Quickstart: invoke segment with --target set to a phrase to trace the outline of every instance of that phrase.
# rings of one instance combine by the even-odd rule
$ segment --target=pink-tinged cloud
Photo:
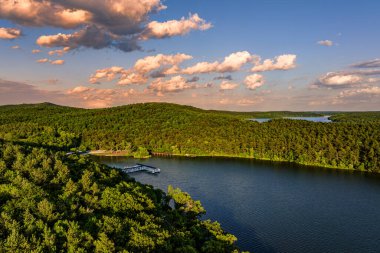
[[[51,61],[49,62],[53,65],[62,65],[66,62],[63,60],[53,60],[55,61]]]
[[[62,49],[52,50],[47,53],[51,56],[55,55],[59,56],[63,56],[65,54],[70,51],[71,48],[69,47],[65,47]]]
[[[11,40],[18,38],[22,35],[22,33],[20,29],[14,28],[6,28],[0,27],[0,39]]]
[[[99,89],[91,87],[77,86],[76,88],[70,89],[66,91],[66,95],[77,100],[83,105],[89,108],[101,108],[113,106],[115,104],[124,104],[128,101],[125,99],[134,95],[142,95],[132,89],[128,90],[116,89]]]
[[[253,55],[246,51],[236,52],[229,55],[229,56],[225,57],[223,62],[213,61],[215,62],[201,62],[187,68],[183,69],[182,73],[192,75],[192,74],[211,73],[216,72],[220,73],[231,72],[235,72],[239,70],[247,63],[258,57]]]
[[[35,49],[31,51],[33,53],[31,54],[36,54],[41,53],[41,50],[37,49]]]
[[[91,20],[91,13],[84,10],[64,7],[64,6],[57,3],[60,1],[49,1],[27,0],[16,0],[18,1],[0,0],[0,18],[10,20],[21,25],[38,27],[45,26],[53,26],[63,28],[71,29],[79,26],[85,22]]]
[[[256,97],[253,99],[244,98],[236,99],[224,98],[220,100],[219,99],[219,104],[226,105],[236,105],[244,107],[246,106],[250,106],[261,103],[265,100],[261,97]]]
[[[122,86],[134,84],[138,85],[145,84],[147,83],[148,79],[146,76],[139,73],[129,73],[127,74],[123,74],[119,79],[117,83],[117,84]]]
[[[118,78],[118,85],[141,84],[146,84],[149,78],[149,74],[153,71],[157,71],[167,74],[176,74],[178,69],[179,69],[178,65],[184,61],[192,58],[192,56],[184,54],[179,54],[169,55],[157,54],[159,55],[150,56],[137,60],[133,67],[130,69],[125,69],[121,67],[114,67],[97,70],[90,78],[89,83],[98,83],[103,80],[111,81]]]
[[[236,89],[239,85],[236,83],[234,83],[230,81],[222,81],[222,83],[220,85],[220,90],[232,90]]]
[[[14,45],[16,46],[12,46],[11,49],[15,49],[16,50],[22,48],[18,45]]]
[[[219,62],[215,61],[216,62],[200,62],[190,67],[183,69],[181,73],[191,75],[196,74],[209,73],[216,72],[217,69],[219,65]]]
[[[158,95],[162,95],[163,93],[172,92],[176,92],[183,91],[183,90],[195,88],[195,85],[191,83],[187,82],[187,81],[184,77],[180,76],[175,76],[168,80],[165,80],[161,78],[159,78],[151,82],[151,83],[148,87],[148,89],[153,90],[151,91],[157,92]]]
[[[166,8],[159,0],[98,0],[94,1],[80,0],[52,0],[48,1],[32,0],[0,0],[0,19],[4,19],[9,20],[21,25],[37,27],[56,27],[70,30],[79,29],[69,34],[44,35],[38,38],[37,43],[42,46],[47,47],[69,47],[72,49],[83,47],[98,49],[109,47],[116,48],[127,52],[140,49],[139,41],[143,39],[172,37],[173,36],[183,35],[193,30],[206,30],[212,26],[196,14],[192,15],[188,19],[172,20],[165,22],[159,22],[153,21],[149,22],[151,14],[156,13]]]
[[[266,71],[283,70],[287,70],[292,69],[296,67],[296,55],[291,54],[287,54],[285,55],[281,55],[274,58],[273,60],[269,59],[264,60],[262,63],[258,63],[250,70],[253,72],[262,72]]]
[[[260,87],[264,84],[265,81],[263,76],[258,74],[254,74],[247,76],[244,81],[244,83],[248,89],[252,90],[256,89]]]
[[[356,74],[348,73],[337,73],[331,72],[329,73],[328,73],[320,79],[320,82],[324,84],[325,85],[332,86],[337,85],[335,86],[345,85],[349,85],[356,84],[362,82],[363,82],[364,78],[361,76]]]
[[[49,59],[45,58],[41,59],[36,60],[37,63],[48,63],[49,61]]]
[[[159,54],[158,55],[152,56],[148,56],[142,59],[137,60],[134,66],[134,71],[138,72],[142,74],[145,74],[154,70],[156,70],[163,66],[167,65],[171,66],[175,66],[181,63],[186,60],[192,59],[192,56],[184,54],[167,55]]]
[[[368,96],[380,96],[380,87],[376,86],[372,86],[374,87],[368,87],[356,89],[347,90],[340,92],[338,98],[353,97],[365,95]]]
[[[198,14],[192,14],[187,20],[184,16],[179,20],[173,20],[162,22],[153,21],[147,24],[147,25],[140,37],[140,39],[145,40],[153,38],[159,39],[164,38],[182,35],[188,34],[192,30],[207,30],[211,28],[212,24],[205,21],[204,19],[200,18]]]
[[[116,75],[121,74],[128,74],[129,72],[123,68],[118,66],[113,66],[113,67],[102,69],[96,70],[95,74],[94,74],[90,77],[89,82],[94,84],[97,83],[102,80],[113,81],[111,80],[115,79]]]
[[[320,41],[319,41],[316,43],[322,46],[325,46],[330,47],[334,45],[334,42],[330,40],[322,40]]]

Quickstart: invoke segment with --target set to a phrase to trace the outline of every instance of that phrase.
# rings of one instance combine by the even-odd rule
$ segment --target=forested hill
[[[102,253],[125,252],[169,252],[188,253],[199,252],[210,253],[219,252],[223,253],[238,252],[234,244],[236,237],[223,231],[218,223],[199,219],[205,211],[199,201],[192,200],[190,196],[179,189],[168,188],[168,193],[136,182],[120,171],[91,161],[89,157],[74,155],[66,156],[65,152],[52,150],[48,148],[34,147],[24,143],[16,144],[0,140],[0,252],[18,253],[31,252],[97,252]]]
[[[0,106],[0,138],[4,140],[66,150],[77,148],[81,150],[124,150],[137,156],[152,153],[166,153],[180,155],[200,155],[241,157],[288,161],[302,164],[347,169],[374,171],[380,171],[380,121],[372,116],[380,113],[355,113],[361,115],[360,120],[350,121],[347,113],[337,113],[333,116],[341,123],[318,123],[296,120],[276,119],[266,123],[259,123],[246,120],[252,117],[253,113],[242,113],[202,110],[194,107],[163,103],[153,103],[139,104],[103,109],[94,109],[90,110],[58,106],[45,103],[36,105]],[[289,112],[276,112],[271,114],[288,116]],[[253,117],[259,117],[264,113],[256,113]]]

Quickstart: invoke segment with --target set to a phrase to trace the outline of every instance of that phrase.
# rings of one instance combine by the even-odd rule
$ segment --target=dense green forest
[[[198,219],[205,211],[199,202],[192,200],[188,194],[169,186],[168,193],[137,182],[118,170],[109,168],[91,161],[88,157],[75,155],[66,156],[64,152],[22,143],[17,144],[0,140],[0,252],[22,253],[27,252],[103,252],[176,252],[180,253],[189,252],[238,252],[233,243],[237,240],[233,235],[225,233],[217,222]],[[59,143],[62,145],[74,135],[67,134],[68,138],[59,130]],[[47,131],[48,128],[41,127],[40,131]]]
[[[332,117],[335,123],[323,123],[284,119],[275,119],[265,123],[260,123],[247,120],[252,117],[253,113],[239,113],[202,110],[194,107],[163,103],[153,103],[139,104],[103,109],[94,109],[90,110],[58,106],[46,103],[44,104],[8,106],[0,106],[0,138],[9,141],[27,143],[31,145],[40,145],[58,150],[68,150],[75,148],[82,150],[124,150],[132,155],[141,156],[151,153],[165,153],[177,155],[218,156],[229,156],[294,162],[307,165],[314,165],[334,168],[362,170],[380,172],[380,127],[379,112],[357,113],[335,113]],[[273,115],[289,116],[289,112],[257,113],[255,117]],[[292,116],[298,115],[305,116],[313,113],[293,113]]]

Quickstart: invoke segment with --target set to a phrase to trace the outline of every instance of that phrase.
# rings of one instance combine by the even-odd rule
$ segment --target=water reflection
[[[236,235],[239,239],[238,244],[243,250],[249,250],[257,253],[264,252],[377,252],[380,247],[380,242],[378,234],[380,230],[380,216],[377,212],[380,208],[380,178],[367,174],[306,167],[287,163],[276,163],[261,161],[238,159],[206,158],[152,158],[141,162],[150,164],[161,168],[161,173],[155,176],[145,173],[137,173],[132,175],[137,180],[165,190],[169,184],[182,189],[190,193],[194,199],[200,199],[207,212],[206,218],[219,221],[226,230]],[[134,164],[141,161],[136,159],[115,157],[96,158],[96,160],[115,167],[121,167]]]

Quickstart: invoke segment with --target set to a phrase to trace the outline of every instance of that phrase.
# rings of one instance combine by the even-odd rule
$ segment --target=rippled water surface
[[[165,190],[169,184],[189,192],[194,199],[200,199],[207,212],[206,218],[219,221],[225,229],[238,237],[238,246],[243,250],[249,250],[256,253],[265,252],[380,252],[380,178],[363,174],[303,167],[285,163],[276,163],[239,159],[209,158],[153,158],[146,160],[118,157],[93,157],[98,161],[114,167],[122,167],[140,162],[158,167],[162,170],[159,175],[152,175],[141,172],[130,174],[137,180]]]

